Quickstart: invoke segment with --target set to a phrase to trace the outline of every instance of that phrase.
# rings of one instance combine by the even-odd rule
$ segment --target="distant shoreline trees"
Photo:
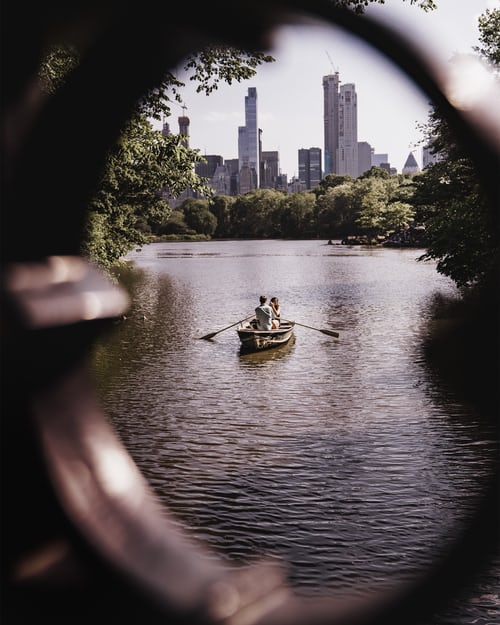
[[[374,243],[413,226],[415,212],[411,203],[413,189],[411,177],[401,175],[391,176],[382,168],[375,167],[358,178],[328,174],[314,190],[290,193],[262,188],[239,196],[216,196],[206,199],[187,198],[168,219],[165,223],[151,233],[159,236],[177,235],[170,238],[180,238],[197,234],[218,238],[310,238],[343,239],[348,236],[358,236]]]

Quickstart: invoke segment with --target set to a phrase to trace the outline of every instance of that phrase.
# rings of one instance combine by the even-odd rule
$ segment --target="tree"
[[[214,214],[217,220],[217,226],[213,236],[220,238],[228,237],[231,230],[231,216],[232,206],[237,198],[224,195],[218,195],[211,198],[209,206],[210,211]]]
[[[347,181],[342,184],[329,188],[326,193],[319,196],[316,203],[316,214],[318,234],[324,238],[343,237],[349,234],[356,234],[359,229],[356,223],[356,218],[358,214],[358,204],[355,189],[356,184],[355,180],[349,177],[345,177]]]
[[[284,196],[283,192],[266,189],[258,189],[237,197],[232,207],[231,222],[231,236],[242,238],[273,238],[281,236],[281,221],[283,210],[283,202]]]
[[[318,197],[323,194],[328,192],[328,190],[337,186],[354,181],[353,177],[347,174],[342,175],[338,174],[334,174],[330,173],[323,177],[323,178],[314,190],[314,191]]]
[[[82,245],[83,254],[105,267],[110,267],[137,245],[144,244],[148,239],[148,232],[145,223],[154,229],[168,220],[170,208],[159,192],[167,186],[171,194],[179,194],[188,182],[193,188],[201,188],[201,181],[195,176],[192,164],[199,156],[184,146],[179,135],[164,137],[154,129],[143,115],[137,114],[128,123],[122,132],[121,139],[109,152],[105,169],[97,192],[90,203],[86,229],[87,234]]]
[[[479,55],[490,63],[496,70],[500,69],[500,9],[490,10],[487,9],[484,14],[479,17],[478,21],[480,46],[473,47]]]
[[[173,235],[194,235],[195,231],[188,226],[184,217],[184,213],[180,210],[172,210],[166,223],[161,226],[158,230],[158,234]]]
[[[359,177],[359,179],[372,178],[378,177],[379,178],[388,179],[390,176],[386,169],[376,166],[372,166],[370,169],[362,173]]]
[[[415,190],[413,202],[420,220],[424,220],[428,244],[427,251],[421,259],[436,259],[438,271],[452,279],[462,291],[480,290],[498,273],[499,233],[498,217],[485,196],[476,167],[452,131],[446,119],[437,106],[431,110],[426,130],[428,142],[433,152],[441,157],[441,161],[432,165],[414,178]],[[479,18],[481,48],[477,49],[497,68],[500,55],[500,37],[498,27],[500,19],[500,9],[486,12]]]
[[[282,203],[281,226],[281,233],[284,238],[298,238],[312,234],[314,211],[316,200],[314,193],[308,191],[304,192],[293,193],[283,197]]]
[[[197,233],[212,236],[216,229],[217,225],[217,219],[213,213],[209,210],[209,204],[208,200],[199,200],[192,198],[188,198],[183,203],[181,207],[186,224]]]

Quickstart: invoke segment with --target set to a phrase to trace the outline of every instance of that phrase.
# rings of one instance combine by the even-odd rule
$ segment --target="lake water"
[[[226,559],[239,564],[267,554],[287,562],[290,583],[305,593],[339,591],[361,593],[416,576],[447,548],[470,515],[498,453],[494,437],[472,408],[434,377],[421,349],[437,301],[457,297],[453,284],[435,271],[435,264],[415,261],[423,250],[350,247],[317,241],[217,241],[196,243],[156,243],[128,255],[132,267],[119,276],[133,298],[130,312],[97,347],[95,368],[103,404],[125,444],[163,503],[195,534]],[[284,317],[315,328],[296,327],[295,338],[288,346],[262,353],[242,355],[234,326],[206,341],[199,337],[224,328],[251,314],[261,293],[279,297]],[[500,616],[497,580],[490,576],[475,594],[483,599],[457,608],[461,616],[443,616],[440,623],[472,623],[477,616]],[[319,328],[339,331],[338,340],[322,333]]]

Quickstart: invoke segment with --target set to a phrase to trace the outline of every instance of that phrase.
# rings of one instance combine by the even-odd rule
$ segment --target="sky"
[[[355,83],[358,103],[358,141],[368,141],[376,153],[388,154],[389,163],[400,173],[411,151],[420,167],[422,136],[419,126],[427,121],[429,101],[401,71],[366,43],[338,28],[320,23],[282,27],[279,31],[269,52],[277,61],[258,68],[256,77],[230,86],[225,84],[208,96],[196,93],[190,85],[182,91],[186,109],[173,107],[173,114],[168,120],[172,132],[178,132],[177,117],[184,114],[190,118],[190,148],[199,149],[201,154],[219,154],[225,159],[237,158],[238,126],[244,125],[244,100],[249,87],[256,87],[258,100],[258,124],[262,131],[262,150],[279,152],[281,172],[287,174],[289,180],[298,174],[298,152],[300,148],[320,147],[324,153],[323,134],[323,99],[322,76],[338,71],[341,83]],[[478,41],[477,19],[486,9],[500,8],[500,0],[435,0],[439,8],[428,13],[404,0],[385,0],[385,5],[371,5],[367,10],[368,14],[398,28],[440,62],[447,63],[454,53],[470,53]],[[184,75],[180,71],[177,76],[183,81]]]

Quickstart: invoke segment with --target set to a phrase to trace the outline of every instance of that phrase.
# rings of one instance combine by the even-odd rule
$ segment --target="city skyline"
[[[242,103],[249,86],[257,88],[259,95],[259,126],[262,130],[262,150],[279,152],[281,171],[290,178],[298,176],[298,149],[316,146],[324,149],[322,77],[338,70],[344,79],[355,84],[358,97],[358,141],[370,143],[376,153],[387,153],[391,165],[401,172],[409,153],[413,151],[418,162],[422,165],[421,144],[422,136],[416,125],[426,123],[429,106],[426,98],[415,89],[406,76],[362,42],[330,26],[313,25],[305,27],[288,27],[281,30],[271,51],[277,62],[259,67],[256,76],[250,80],[229,86],[225,84],[208,96],[195,93],[195,85],[189,82],[182,92],[190,121],[190,146],[205,154],[220,154],[226,159],[238,158],[237,128],[244,125],[244,110]],[[430,38],[429,49],[441,49],[441,60],[450,59],[454,52],[470,53],[477,42],[477,18],[488,7],[493,8],[500,3],[489,0],[477,0],[475,7],[458,5],[450,0],[439,0],[437,11],[427,13],[400,0],[387,0],[386,4],[369,6],[369,10],[387,19],[399,20],[403,27]],[[170,125],[181,113],[173,107]],[[182,81],[182,71],[177,74]],[[437,31],[441,35],[432,38]]]

